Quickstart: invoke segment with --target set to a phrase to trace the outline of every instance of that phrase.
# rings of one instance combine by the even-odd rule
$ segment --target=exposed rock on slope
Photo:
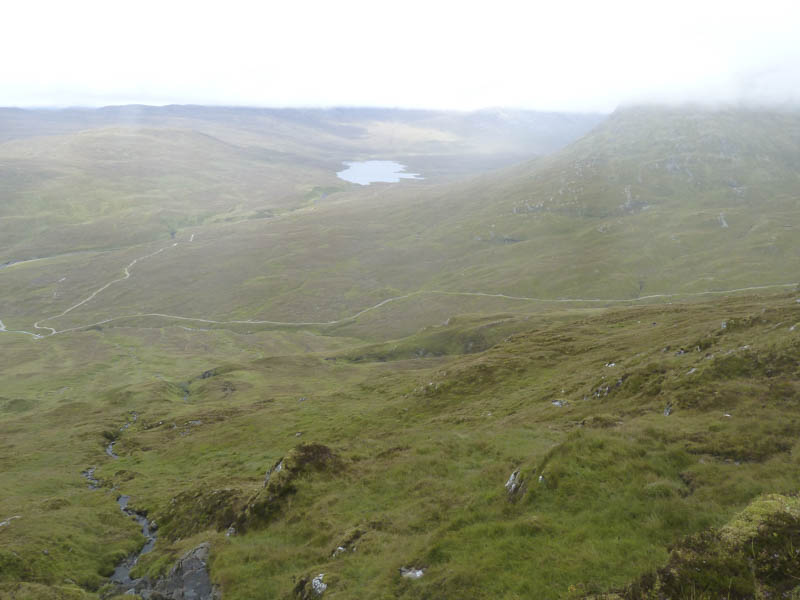
[[[146,579],[142,579],[133,590],[129,590],[146,600],[221,600],[221,595],[219,591],[210,581],[207,566],[209,555],[209,543],[203,543],[187,553],[175,563],[167,576],[152,582]]]

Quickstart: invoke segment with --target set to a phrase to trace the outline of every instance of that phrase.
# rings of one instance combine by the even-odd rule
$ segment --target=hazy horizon
[[[378,110],[418,112],[447,112],[468,114],[472,113],[513,111],[546,113],[569,115],[610,115],[620,110],[639,108],[662,108],[689,109],[701,111],[734,110],[742,110],[795,111],[800,110],[800,102],[787,101],[779,102],[757,102],[745,100],[706,102],[695,100],[631,100],[607,109],[586,110],[580,109],[544,109],[502,105],[471,108],[443,108],[422,106],[416,107],[381,105],[314,105],[308,104],[286,105],[274,105],[206,103],[183,103],[177,102],[149,103],[133,101],[108,104],[26,105],[0,105],[0,109],[12,109],[36,111],[54,111],[83,110],[87,111],[133,107],[152,108],[206,108],[260,110],[317,110],[324,111],[347,110]]]
[[[504,0],[488,8],[448,2],[434,3],[410,1],[392,11],[367,1],[256,6],[236,0],[222,10],[183,2],[161,4],[145,0],[131,9],[91,0],[76,5],[42,1],[9,6],[6,22],[13,24],[0,41],[2,54],[16,57],[0,65],[0,105],[24,107],[91,107],[132,104],[158,105],[179,104],[273,107],[384,107],[459,110],[500,107],[567,112],[609,112],[621,105],[648,103],[740,104],[777,106],[800,105],[800,45],[794,40],[800,27],[800,6],[784,0],[767,0],[756,7],[732,5],[716,0],[699,5],[683,0],[662,7],[625,0],[605,3],[574,2],[558,6],[532,6]]]

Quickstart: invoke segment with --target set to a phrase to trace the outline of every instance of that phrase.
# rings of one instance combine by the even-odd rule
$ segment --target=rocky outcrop
[[[212,528],[221,531],[228,529],[236,520],[237,516],[246,503],[246,497],[240,489],[228,488],[212,490],[196,487],[185,491],[172,498],[164,513],[160,515],[159,521],[163,535],[172,540],[189,537],[205,529]]]
[[[419,579],[423,577],[424,573],[424,568],[408,567],[403,567],[399,569],[401,576],[402,577],[410,579]]]
[[[522,478],[520,474],[520,470],[516,468],[511,474],[505,485],[505,488],[510,498],[521,488],[522,482]]]
[[[175,564],[166,577],[156,582],[154,593],[171,600],[217,600],[222,597],[219,592],[211,583],[207,566],[209,554],[209,545],[204,543],[187,553]],[[157,599],[159,597],[154,594],[151,598]]]
[[[299,600],[310,600],[321,597],[328,587],[328,586],[323,580],[325,576],[324,572],[312,577],[304,577],[299,580],[293,591],[295,597]]]

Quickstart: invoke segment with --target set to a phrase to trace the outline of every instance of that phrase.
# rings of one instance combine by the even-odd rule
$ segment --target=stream
[[[144,546],[136,553],[132,554],[127,557],[116,567],[114,572],[110,579],[115,583],[125,586],[133,587],[139,580],[130,578],[130,572],[137,563],[140,557],[152,551],[155,545],[157,536],[157,527],[154,521],[149,521],[144,514],[128,507],[130,497],[126,495],[120,495],[117,499],[117,503],[124,514],[133,518],[141,528],[142,534],[146,539]]]
[[[128,589],[133,588],[141,580],[131,578],[130,572],[139,561],[140,557],[152,551],[155,545],[157,537],[157,524],[147,519],[146,513],[129,508],[130,496],[121,494],[117,497],[116,501],[121,511],[126,515],[134,519],[140,527],[146,541],[140,550],[123,559],[115,568],[110,580],[115,583]],[[95,476],[96,467],[91,467],[82,472],[82,476],[87,480],[89,489],[94,490],[100,489],[102,484]],[[106,447],[105,451],[108,456],[116,461],[119,457],[114,451],[114,447],[118,440],[113,440]],[[119,429],[122,433],[138,420],[137,412],[131,412],[131,419]],[[117,489],[112,487],[112,491]]]

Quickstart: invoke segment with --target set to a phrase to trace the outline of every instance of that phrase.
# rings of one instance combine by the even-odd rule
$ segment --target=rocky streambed
[[[120,593],[135,594],[146,600],[220,600],[221,594],[211,583],[207,566],[209,554],[209,543],[203,543],[188,552],[176,562],[166,576],[152,580],[148,577],[132,578],[131,571],[137,565],[140,558],[154,549],[158,535],[158,527],[156,521],[148,519],[146,512],[129,507],[130,495],[118,494],[116,501],[121,511],[137,522],[145,539],[144,545],[136,552],[128,556],[118,564],[110,578],[110,582],[117,586]],[[83,471],[82,476],[87,480],[90,491],[102,488],[102,482],[95,477],[96,467],[90,467]],[[120,458],[114,451],[114,447],[118,440],[113,440],[106,447],[106,453],[113,461]],[[119,429],[121,433],[137,421],[138,414],[131,412],[132,419]]]

